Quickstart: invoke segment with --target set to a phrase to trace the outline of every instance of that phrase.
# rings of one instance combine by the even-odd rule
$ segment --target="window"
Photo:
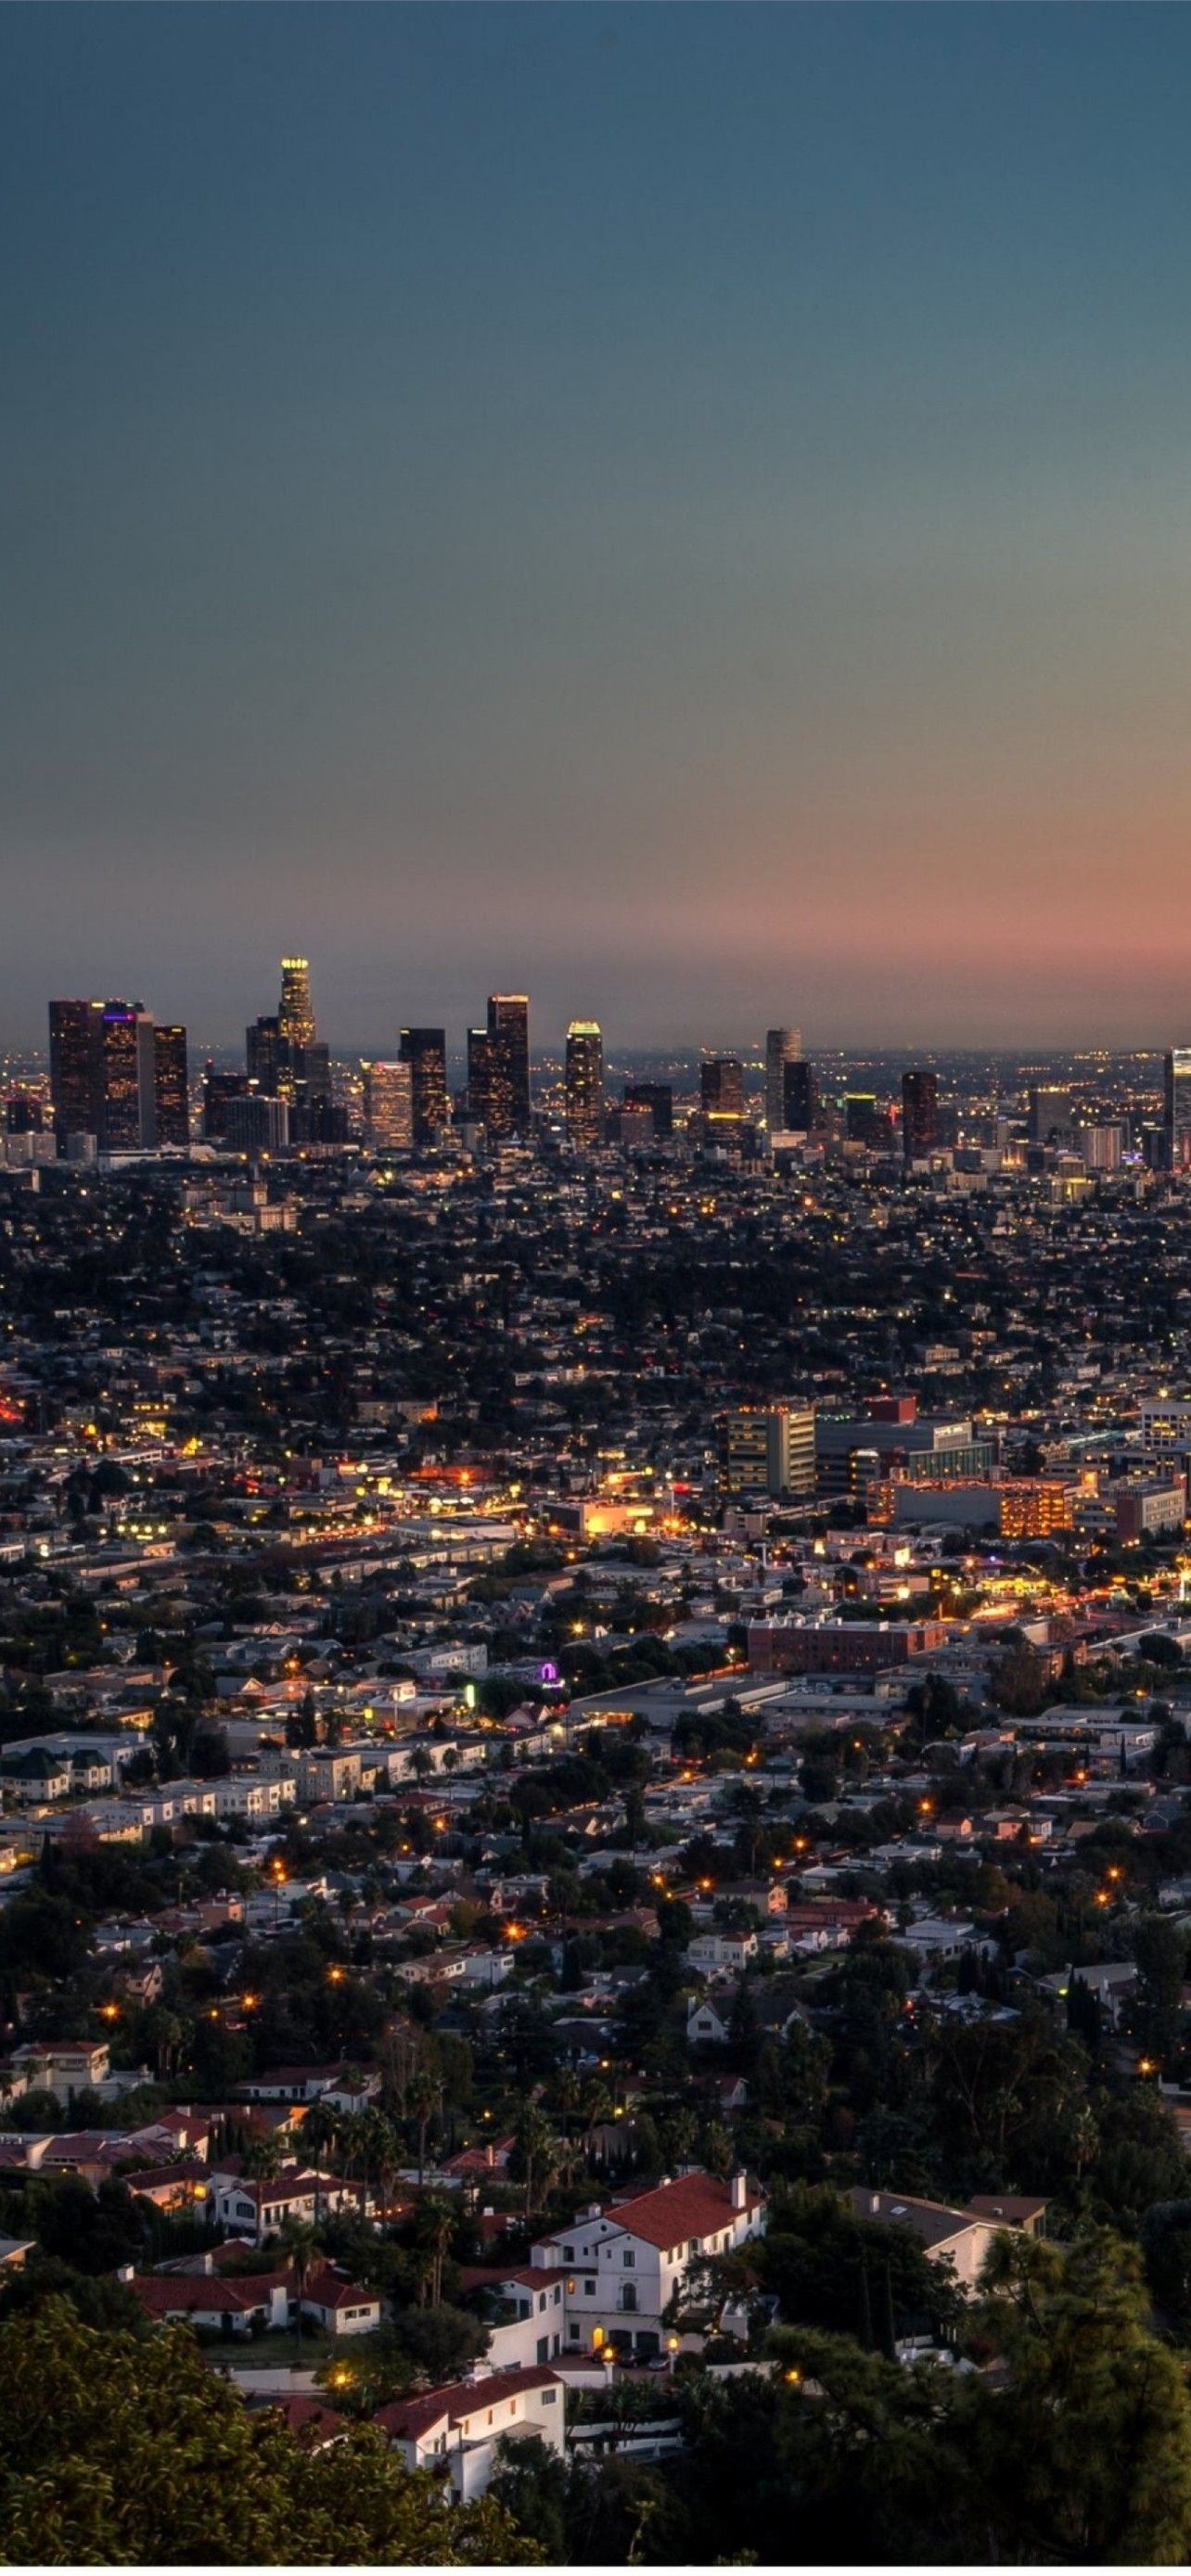
[[[596,2282],[594,2278],[587,2278],[584,2282],[584,2294],[589,2297],[594,2297],[596,2293]]]
[[[575,2251],[573,2245],[564,2245],[562,2251],[564,2263],[573,2263],[575,2259]]]
[[[552,2405],[556,2402],[557,2392],[554,2388],[549,2389],[544,2389],[541,2393],[541,2397],[543,2405]]]
[[[553,2294],[553,2304],[558,2305],[561,2300],[561,2287],[555,2287]]]
[[[538,2313],[544,2312],[547,2303],[545,2293],[538,2294]]]
[[[637,2307],[637,2299],[636,2284],[627,2282],[623,2287],[621,2305],[624,2311],[635,2311]]]
[[[622,2256],[622,2262],[624,2269],[630,2269],[635,2268],[635,2251],[625,2251]]]

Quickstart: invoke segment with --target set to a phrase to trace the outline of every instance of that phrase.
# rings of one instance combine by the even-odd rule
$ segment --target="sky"
[[[594,1015],[612,1043],[739,1042],[783,1022],[812,1044],[1159,1044],[1191,1040],[1182,914],[1191,832],[1191,11],[1151,5],[1061,6],[253,6],[13,6],[0,11],[0,844],[4,857],[0,1047],[42,1039],[49,993],[125,994],[217,1043],[275,1004],[281,951],[310,955],[321,1030],[336,1046],[387,1049],[411,1018],[462,1033],[492,989],[528,989],[539,1041]]]

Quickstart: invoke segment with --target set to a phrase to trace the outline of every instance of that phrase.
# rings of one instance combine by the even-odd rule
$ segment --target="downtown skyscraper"
[[[593,1021],[573,1021],[568,1029],[565,1060],[565,1115],[569,1141],[577,1151],[591,1151],[603,1142],[605,1122],[604,1074],[602,1035],[599,1024]]]

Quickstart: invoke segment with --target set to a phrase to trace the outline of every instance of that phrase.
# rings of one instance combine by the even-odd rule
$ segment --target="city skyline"
[[[552,1040],[578,1008],[629,1044],[774,1023],[811,995],[821,1043],[1158,1043],[1181,1019],[1182,960],[1170,927],[1190,821],[1184,673],[1191,657],[1184,463],[1191,409],[1181,252],[1191,192],[1181,115],[1191,38],[1185,12],[860,8],[663,11],[7,11],[0,26],[4,210],[22,262],[8,327],[5,845],[23,923],[0,968],[0,1024],[10,1044],[34,1039],[44,992],[127,986],[128,923],[137,923],[136,981],[216,1042],[243,1027],[276,926],[320,961],[326,1023],[375,1048],[411,1007],[456,1027],[488,984],[527,985]]]

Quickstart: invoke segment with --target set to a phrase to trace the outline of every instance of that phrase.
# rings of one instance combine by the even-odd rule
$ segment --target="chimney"
[[[880,2212],[880,2194],[875,2192],[870,2194],[870,2214],[874,2216],[878,2216]]]
[[[744,2170],[739,2170],[732,2174],[730,2186],[731,2204],[733,2211],[743,2211],[746,2205],[747,2191],[747,2178]]]
[[[135,2278],[134,2267],[130,2262],[117,2268],[116,2279],[123,2284],[128,2284]]]

